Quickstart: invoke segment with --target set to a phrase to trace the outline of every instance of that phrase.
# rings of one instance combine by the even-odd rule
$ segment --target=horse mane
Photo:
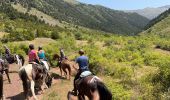
[[[25,61],[24,56],[23,55],[19,55],[19,56],[22,60],[22,67],[24,65]]]
[[[104,84],[105,83],[103,83],[99,81],[97,81],[97,88],[100,96],[100,100],[112,100],[112,94]]]

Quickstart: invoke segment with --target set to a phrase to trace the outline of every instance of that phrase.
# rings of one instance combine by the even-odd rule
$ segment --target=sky
[[[131,10],[142,9],[148,7],[159,7],[167,5],[170,5],[170,0],[78,0],[78,1],[90,4],[95,4],[100,5],[111,8],[111,9],[122,10]]]

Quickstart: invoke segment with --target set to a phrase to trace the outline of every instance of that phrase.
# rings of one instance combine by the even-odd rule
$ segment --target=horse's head
[[[52,84],[52,79],[53,79],[51,75],[47,74],[46,80],[45,81],[46,85],[50,88]]]
[[[23,56],[21,55],[16,55],[16,53],[13,57],[15,63],[19,65],[20,67],[24,65],[25,60]]]
[[[60,56],[58,54],[54,54],[53,56],[53,60],[57,60],[55,59],[59,60],[60,58]]]

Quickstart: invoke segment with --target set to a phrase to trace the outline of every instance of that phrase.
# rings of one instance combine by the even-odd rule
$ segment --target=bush
[[[54,31],[51,33],[51,38],[54,39],[60,39],[61,37],[58,32]]]
[[[78,40],[83,40],[83,34],[78,32],[76,33],[75,34],[75,39]]]

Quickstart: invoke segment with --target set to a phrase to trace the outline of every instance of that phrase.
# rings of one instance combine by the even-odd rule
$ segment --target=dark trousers
[[[73,91],[77,92],[77,89],[75,81],[80,78],[81,73],[85,71],[89,71],[86,69],[84,70],[79,70],[74,79],[74,87]]]

